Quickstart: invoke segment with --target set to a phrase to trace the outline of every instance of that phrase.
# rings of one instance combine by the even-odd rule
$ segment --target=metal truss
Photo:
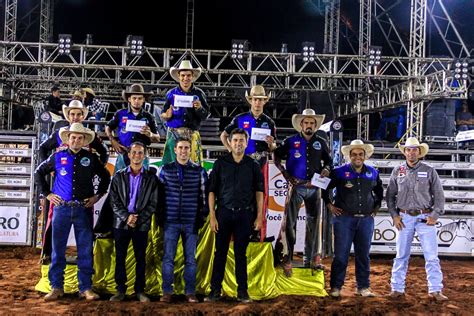
[[[456,58],[469,57],[469,51],[466,45],[461,37],[448,12],[442,0],[432,0],[431,5],[427,6],[428,11],[430,15],[431,19],[437,30],[451,57]]]
[[[374,18],[394,56],[408,56],[408,50],[393,21],[390,15],[390,11],[397,7],[401,3],[404,1],[398,0],[391,3],[389,7],[385,8],[384,7],[385,2],[380,0],[374,0]]]
[[[5,0],[5,7],[4,30],[4,41],[16,41],[17,12],[17,0]],[[5,48],[5,50],[3,53],[5,59],[11,60],[14,53],[14,48]]]
[[[40,17],[39,43],[47,43],[53,41],[53,32],[54,0],[41,0]]]
[[[187,4],[186,23],[186,35],[185,48],[188,49],[192,49],[193,47],[194,27],[194,9],[195,1],[193,0],[187,0]]]
[[[323,52],[327,54],[338,54],[339,34],[340,6],[340,0],[329,0],[325,5],[325,19],[324,42],[324,48]]]
[[[411,7],[410,32],[410,39],[409,56],[415,58],[424,58],[426,50],[426,24],[427,0],[411,0]],[[418,82],[411,80],[408,83],[408,96],[409,100],[407,104],[407,128],[408,132],[407,136],[414,137],[421,139],[423,131],[422,127],[423,101],[415,101],[414,97],[418,91],[422,90],[423,87],[417,84]],[[415,60],[409,64],[409,74],[415,77],[419,75],[421,67]]]
[[[359,45],[358,52],[359,56],[367,56],[369,51],[369,47],[371,43],[371,27],[372,5],[372,0],[360,0],[360,9],[359,32]],[[357,134],[357,138],[360,139],[368,140],[369,136],[369,115],[361,113],[361,109],[368,106],[368,97],[358,97],[357,102],[358,115]],[[371,68],[366,60],[359,60],[359,74],[370,74]],[[365,94],[368,89],[367,80],[358,79],[358,89],[360,92]]]
[[[360,90],[360,81],[366,81],[373,77],[361,71],[359,67],[367,62],[366,56],[319,54],[315,55],[315,62],[304,63],[300,54],[285,54],[269,52],[250,52],[248,58],[243,61],[232,60],[228,51],[219,51],[151,48],[147,47],[143,56],[132,59],[126,59],[126,46],[73,45],[71,56],[58,56],[57,44],[45,43],[0,42],[0,48],[15,49],[13,60],[7,59],[5,55],[0,55],[0,66],[8,70],[0,73],[0,81],[9,84],[17,91],[21,91],[25,100],[39,99],[47,95],[52,84],[60,84],[63,90],[72,91],[85,82],[93,88],[103,101],[114,103],[121,102],[121,93],[126,84],[141,83],[154,90],[159,95],[164,96],[165,91],[176,84],[169,75],[169,68],[180,63],[183,58],[191,59],[194,66],[203,68],[203,74],[196,84],[205,90],[211,101],[219,106],[212,110],[223,116],[227,116],[241,109],[235,109],[237,104],[242,104],[243,89],[248,89],[253,83],[263,84],[277,95],[285,96],[285,100],[274,99],[276,117],[282,117],[289,109],[279,108],[277,102],[283,103],[291,99],[293,104],[297,104],[297,94],[303,91],[321,91],[328,92],[327,80],[334,82],[329,91],[343,98],[336,112],[343,116],[360,113],[366,114],[408,102],[410,97],[427,100],[437,97],[465,97],[467,89],[466,84],[456,85],[450,76],[453,59],[443,58],[382,57],[382,67],[378,71],[376,78],[380,83],[380,91]],[[423,89],[410,95],[407,83],[413,81]],[[409,65],[415,63],[419,69],[417,77],[409,75]],[[358,103],[357,98],[365,98],[365,103]],[[235,91],[242,92],[239,97]]]

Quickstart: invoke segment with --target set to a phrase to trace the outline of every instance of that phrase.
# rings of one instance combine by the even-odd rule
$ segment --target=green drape
[[[280,269],[275,269],[273,265],[272,243],[255,243],[251,242],[247,250],[248,278],[248,291],[252,299],[260,300],[273,298],[282,295],[303,295],[324,296],[328,295],[324,289],[324,275],[322,271],[318,271],[312,274],[310,269],[295,268],[291,278],[286,278]],[[116,293],[114,277],[115,259],[114,243],[112,239],[99,239],[95,241],[94,252],[94,265],[93,288],[100,293]],[[161,268],[163,252],[163,238],[161,229],[153,223],[149,235],[149,244],[147,250],[146,287],[144,291],[151,295],[157,296],[162,294],[161,281]],[[200,231],[197,252],[197,271],[196,294],[208,294],[210,290],[210,284],[214,251],[214,234],[210,231],[208,221]],[[235,298],[237,294],[237,285],[235,275],[235,264],[232,243],[228,255],[223,284],[223,294]],[[174,290],[176,294],[184,294],[184,281],[183,277],[184,265],[184,253],[179,242],[175,263],[175,283]],[[69,293],[78,292],[77,279],[77,265],[67,265],[65,273],[65,292]],[[135,262],[132,246],[130,242],[127,259],[126,258],[128,294],[132,294],[135,277]],[[35,287],[38,291],[46,293],[50,291],[50,286],[48,278],[48,265],[43,265],[41,269],[42,277]]]

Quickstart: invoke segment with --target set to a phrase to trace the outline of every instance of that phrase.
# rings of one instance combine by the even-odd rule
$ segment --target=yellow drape
[[[286,278],[280,269],[275,269],[273,265],[272,243],[250,243],[247,249],[248,279],[248,291],[252,299],[260,300],[273,298],[282,295],[303,295],[324,296],[328,295],[324,289],[324,273],[319,271],[312,274],[310,269],[301,269],[295,268],[291,278]],[[112,239],[99,239],[95,241],[94,252],[94,266],[93,287],[100,293],[116,293],[114,277],[115,259],[114,243]],[[157,296],[162,294],[161,283],[161,268],[163,252],[163,238],[161,229],[153,223],[149,235],[149,244],[147,250],[146,285],[145,292],[151,295]],[[196,294],[208,294],[210,290],[210,284],[214,251],[214,234],[210,231],[208,221],[200,231],[197,252],[197,271]],[[228,255],[223,284],[223,294],[233,297],[237,296],[237,285],[235,275],[235,264],[232,243]],[[183,277],[184,265],[184,253],[179,242],[175,263],[175,280],[174,293],[179,294],[184,294],[184,281]],[[65,273],[65,292],[69,293],[78,292],[77,279],[77,265],[67,265]],[[128,294],[132,294],[135,277],[135,262],[132,245],[130,244],[126,261]],[[48,265],[42,265],[42,277],[35,287],[38,291],[46,293],[50,291],[50,286],[48,278]]]

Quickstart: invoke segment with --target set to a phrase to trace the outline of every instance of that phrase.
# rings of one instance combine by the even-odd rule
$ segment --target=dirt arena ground
[[[275,299],[243,305],[233,301],[210,303],[188,304],[183,301],[171,304],[160,303],[158,297],[153,297],[151,303],[143,304],[133,301],[114,303],[107,301],[108,297],[96,302],[88,302],[78,299],[76,295],[68,296],[60,301],[47,303],[42,300],[43,294],[35,291],[34,287],[40,276],[39,250],[22,247],[0,247],[0,314],[60,314],[77,315],[81,314],[98,315],[172,315],[207,315],[220,314],[243,315],[251,314],[274,315],[388,315],[474,315],[474,261],[470,259],[442,258],[442,268],[444,273],[445,293],[450,299],[447,303],[437,303],[428,299],[423,257],[412,257],[407,284],[407,295],[405,299],[394,301],[385,297],[390,291],[389,283],[391,264],[391,257],[375,257],[372,261],[372,288],[379,296],[375,298],[364,299],[354,296],[354,276],[353,259],[351,262],[342,299],[322,298],[307,296],[282,296]],[[330,260],[326,260],[325,264],[330,267]],[[328,272],[325,279],[329,278]]]

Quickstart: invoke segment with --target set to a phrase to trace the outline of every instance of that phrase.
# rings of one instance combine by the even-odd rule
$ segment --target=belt
[[[59,204],[59,205],[73,207],[81,207],[85,206],[85,203],[82,201],[61,201]]]
[[[249,205],[248,207],[238,208],[228,208],[224,207],[223,209],[228,210],[234,212],[247,211],[251,209],[251,208]]]
[[[372,214],[368,214],[354,213],[343,212],[343,215],[347,215],[348,216],[361,218],[365,217],[372,216]]]
[[[404,213],[409,215],[412,216],[417,216],[423,214],[428,214],[432,212],[432,210],[430,209],[421,209],[423,210],[413,209],[407,210],[399,209],[400,213]]]
[[[261,151],[263,152],[256,152],[248,155],[255,160],[257,160],[257,161],[267,157],[270,154],[266,151]]]
[[[191,128],[184,127],[181,127],[177,128],[170,128],[170,129],[176,136],[186,138],[191,139],[192,133],[193,135],[193,130],[189,129]]]

